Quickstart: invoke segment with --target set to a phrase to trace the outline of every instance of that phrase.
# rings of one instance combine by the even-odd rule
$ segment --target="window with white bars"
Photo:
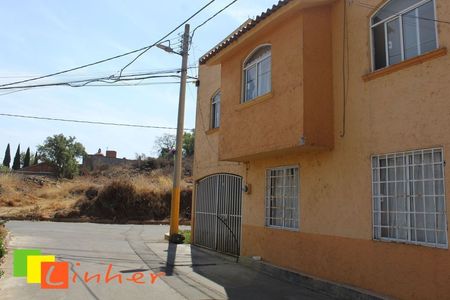
[[[268,169],[266,172],[266,225],[270,227],[274,227],[290,229],[299,229],[299,223],[298,201],[299,193],[299,171],[298,167],[282,167],[280,168]]]
[[[400,62],[405,60],[428,52],[438,48],[435,6],[434,0],[394,0],[386,2],[372,17],[371,22],[373,61],[373,70],[377,70]]]
[[[374,239],[398,241],[444,248],[448,248],[447,233],[447,224],[444,179],[444,161],[442,148],[437,148],[381,155],[372,156],[373,206],[373,217]]]

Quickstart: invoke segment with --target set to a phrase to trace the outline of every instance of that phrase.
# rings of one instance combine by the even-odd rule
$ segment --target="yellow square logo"
[[[41,263],[44,262],[55,262],[55,256],[33,255],[29,255],[31,256],[27,256],[27,283],[41,283]]]

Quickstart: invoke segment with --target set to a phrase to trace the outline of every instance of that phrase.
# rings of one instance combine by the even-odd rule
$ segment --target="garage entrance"
[[[198,181],[196,189],[194,240],[195,244],[201,246],[217,251],[234,255],[239,255],[240,251],[241,227],[242,184],[242,177],[230,174],[215,174]]]

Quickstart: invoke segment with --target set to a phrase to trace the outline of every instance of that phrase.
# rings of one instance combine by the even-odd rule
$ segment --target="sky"
[[[0,8],[0,84],[26,79],[75,67],[144,47],[158,40],[211,0],[183,0],[153,1],[121,0],[71,1],[45,0],[13,1],[2,1]],[[179,93],[179,83],[134,86],[82,87],[54,87],[36,88],[14,93],[0,89],[0,113],[94,121],[176,127]],[[98,149],[117,151],[120,158],[125,157],[131,159],[142,153],[148,156],[156,156],[154,144],[156,138],[166,133],[175,134],[175,130],[165,130],[81,124],[15,118],[0,116],[0,157],[2,161],[7,144],[10,143],[13,157],[19,143],[23,152],[28,147],[35,153],[36,146],[43,143],[46,137],[61,133],[67,136],[73,136],[84,145],[89,154],[96,153]],[[259,14],[275,4],[277,0],[238,0],[235,4],[196,31],[189,57],[189,66],[198,66],[198,59],[246,20]],[[149,72],[180,68],[182,57],[153,48],[126,69],[126,73]],[[114,75],[135,57],[131,55],[123,58],[32,83],[50,83]],[[196,96],[197,92],[194,84],[188,84],[186,97],[185,128],[195,128]],[[193,29],[226,5],[232,0],[217,0],[189,23]],[[182,32],[182,28],[170,37],[175,48]],[[179,79],[152,79],[144,82],[177,81]],[[189,69],[189,76],[197,76],[197,69]]]

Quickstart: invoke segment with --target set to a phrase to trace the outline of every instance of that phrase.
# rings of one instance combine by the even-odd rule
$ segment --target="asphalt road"
[[[168,226],[156,225],[111,225],[78,223],[23,222],[13,221],[7,223],[7,228],[11,233],[8,256],[2,268],[6,272],[5,277],[0,279],[0,299],[6,300],[33,299],[39,300],[68,299],[127,299],[131,300],[144,299],[330,299],[327,295],[277,279],[236,263],[231,259],[212,254],[206,251],[187,245],[177,245],[169,244],[163,240],[164,233],[168,231]],[[12,277],[13,264],[12,253],[14,249],[40,249],[43,254],[54,255],[58,261],[68,262],[70,266],[69,279],[69,289],[42,289],[39,284],[28,284],[25,277]],[[95,278],[86,283],[85,272],[90,276],[100,274],[99,283]],[[118,275],[106,284],[105,277],[111,264],[110,276]],[[123,280],[120,284],[118,276]]]

